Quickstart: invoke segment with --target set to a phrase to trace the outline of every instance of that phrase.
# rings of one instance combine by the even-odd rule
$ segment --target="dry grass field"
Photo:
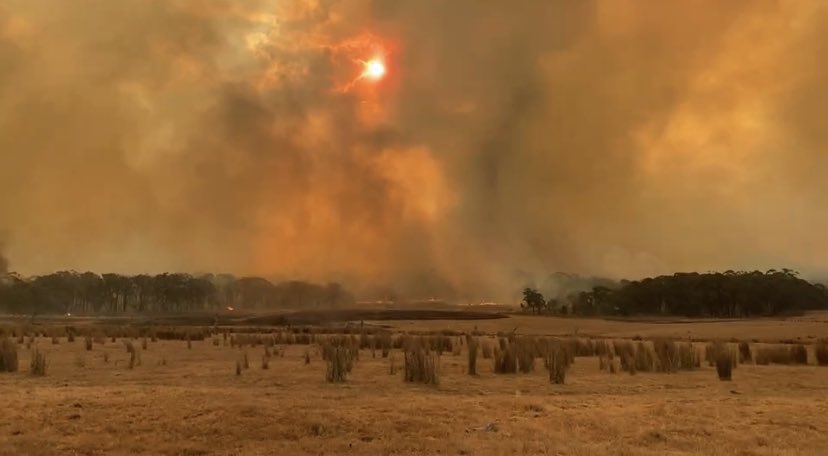
[[[698,369],[674,373],[603,371],[596,356],[576,356],[563,384],[552,384],[540,358],[530,373],[494,374],[492,359],[477,356],[477,376],[467,375],[468,343],[452,337],[459,348],[439,356],[439,385],[403,382],[403,352],[394,348],[385,359],[379,350],[363,349],[344,383],[327,383],[323,350],[318,344],[232,347],[221,335],[201,341],[159,340],[141,348],[143,339],[100,340],[87,351],[84,339],[38,337],[18,344],[19,372],[0,373],[3,412],[0,416],[0,455],[101,455],[105,454],[192,455],[352,454],[357,455],[492,455],[533,454],[568,455],[670,455],[688,454],[735,455],[823,455],[828,447],[828,367],[817,366],[812,345],[808,347],[808,365],[740,364],[733,370],[731,381],[719,381],[716,369],[703,361]],[[703,338],[705,334],[744,340],[826,336],[819,316],[797,321],[764,321],[717,323],[646,323],[525,317],[480,321],[390,322],[395,329],[420,330],[451,328],[460,331],[511,331],[516,325],[520,334],[571,334],[620,337],[677,335]],[[32,375],[28,370],[35,349],[46,357],[46,376]],[[124,344],[131,342],[138,356],[132,362]],[[495,338],[481,335],[483,344],[498,345]],[[763,344],[751,344],[754,355]],[[265,349],[271,353],[264,370]],[[391,359],[398,371],[391,375]],[[701,354],[705,343],[695,344]]]
[[[390,320],[371,322],[401,331],[431,331],[447,329],[467,332],[476,329],[489,333],[516,331],[521,334],[544,335],[577,335],[594,337],[645,338],[660,337],[691,338],[701,340],[734,338],[748,340],[769,341],[781,341],[800,340],[804,343],[828,336],[828,312],[813,312],[799,317],[735,320],[698,319],[694,320],[677,318],[665,320],[609,320],[597,318],[568,318],[548,316],[511,315],[504,319],[482,320],[441,320],[429,321],[407,320]]]

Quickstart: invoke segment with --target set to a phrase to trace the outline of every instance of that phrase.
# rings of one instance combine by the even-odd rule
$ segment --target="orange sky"
[[[409,294],[504,298],[512,295],[526,277],[563,271],[631,278],[680,270],[796,268],[815,278],[828,272],[826,148],[828,138],[828,5],[818,0],[758,0],[747,2],[618,0],[481,2],[474,0],[195,1],[7,0],[0,5],[0,238],[11,269],[30,274],[66,269],[128,272],[205,271],[343,281],[358,288],[388,284]],[[361,79],[362,62],[383,53],[388,73],[379,81]]]

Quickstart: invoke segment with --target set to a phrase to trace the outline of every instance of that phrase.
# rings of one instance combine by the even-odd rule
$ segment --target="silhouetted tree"
[[[526,287],[523,291],[523,295],[524,297],[520,307],[528,309],[533,313],[539,313],[544,310],[546,306],[546,302],[542,294],[536,290],[532,288]]]

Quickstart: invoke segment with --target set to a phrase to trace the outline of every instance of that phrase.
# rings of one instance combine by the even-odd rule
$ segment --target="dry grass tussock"
[[[37,349],[33,349],[30,365],[30,374],[36,376],[46,376],[47,364],[45,355]]]
[[[0,373],[5,372],[17,372],[19,367],[17,344],[9,337],[4,337],[0,342]]]
[[[755,349],[754,362],[758,365],[779,364],[784,365],[803,364],[807,364],[808,359],[807,350],[803,345],[799,344],[793,345],[775,345],[756,347]]]
[[[439,384],[439,353],[432,351],[428,348],[423,346],[417,346],[406,350],[404,360],[404,381],[411,383],[419,383],[433,385]]]
[[[677,342],[673,340],[665,339],[657,339],[653,341],[653,349],[655,354],[656,362],[655,366],[657,372],[675,373],[681,370],[693,370],[699,367],[701,362],[698,353],[690,342]]]
[[[479,350],[479,343],[477,338],[473,336],[467,336],[467,351],[468,355],[467,370],[468,375],[477,375],[477,358]]]
[[[322,346],[322,357],[326,364],[326,381],[333,383],[338,383],[345,382],[348,374],[352,371],[354,364],[359,358],[359,341],[353,338],[339,337],[332,337],[325,340]]]
[[[816,361],[819,366],[828,366],[828,340],[823,339],[815,344],[814,349]]]
[[[549,374],[549,381],[554,384],[564,384],[567,370],[570,365],[570,358],[567,353],[565,348],[561,345],[555,343],[549,350],[545,358],[545,364]]]
[[[705,356],[708,362],[713,365],[716,369],[718,377],[721,381],[730,381],[732,378],[732,370],[738,365],[737,361],[739,357],[738,351],[733,349],[724,342],[718,341],[708,344],[705,348]]]

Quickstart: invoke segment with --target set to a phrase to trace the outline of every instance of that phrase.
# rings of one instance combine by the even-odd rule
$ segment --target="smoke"
[[[6,0],[0,7],[0,223],[9,230],[8,255],[20,272],[37,273],[67,268],[125,272],[206,270],[319,280],[338,280],[357,287],[389,286],[413,296],[510,297],[527,277],[560,271],[631,278],[680,270],[792,267],[818,275],[828,246],[822,231],[828,222],[823,206],[828,184],[818,173],[826,167],[828,67],[822,57],[828,42],[828,7],[818,0],[761,0],[749,2],[562,1],[397,0],[109,1]],[[352,83],[359,70],[356,60],[369,58],[379,47],[388,52],[389,78],[376,85]]]

